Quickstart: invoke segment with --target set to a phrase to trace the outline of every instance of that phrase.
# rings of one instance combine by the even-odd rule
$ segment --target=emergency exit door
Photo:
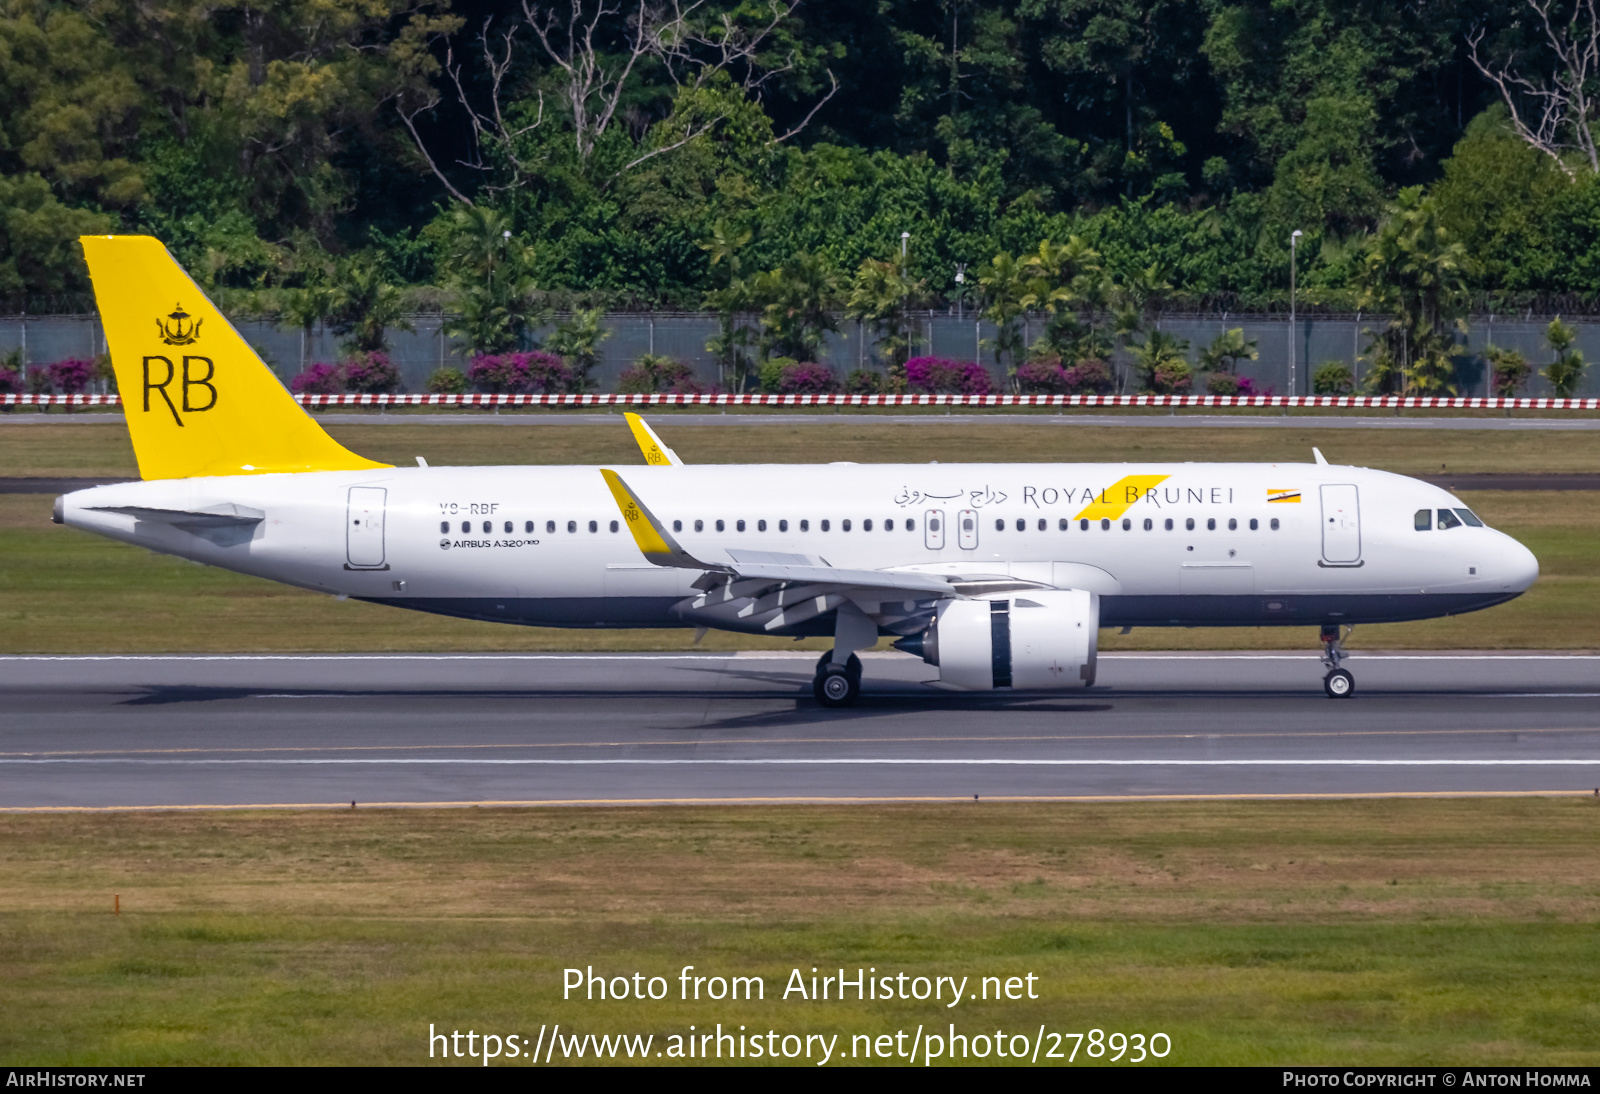
[[[1321,486],[1322,530],[1323,557],[1326,563],[1336,565],[1357,565],[1361,558],[1361,542],[1358,488],[1352,484],[1330,484]]]
[[[387,569],[385,558],[385,515],[386,489],[371,487],[350,487],[348,494],[346,531],[347,541],[347,569],[380,570]]]
[[[926,548],[932,550],[942,550],[945,544],[944,512],[940,510],[926,510],[924,516],[924,532]]]

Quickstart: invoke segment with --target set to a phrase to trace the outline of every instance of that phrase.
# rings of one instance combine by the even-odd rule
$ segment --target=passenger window
[[[534,533],[537,524],[533,521],[529,520],[525,522],[525,533],[530,535]]]
[[[590,533],[597,533],[598,529],[598,522],[593,520],[588,522],[588,529]]]
[[[704,522],[700,519],[694,520],[694,528],[695,532],[702,532],[704,527]]]
[[[681,520],[674,520],[673,525],[673,530],[680,533],[683,529],[683,524]]]
[[[778,530],[781,532],[788,532],[788,521],[785,519],[778,522]]]
[[[1275,517],[1270,519],[1270,530],[1277,531],[1280,527],[1280,522],[1278,518]]]
[[[1080,518],[1080,530],[1084,531],[1088,530],[1090,522],[1087,518]]]
[[[1414,516],[1414,529],[1420,531],[1432,530],[1432,509],[1417,510]]]
[[[1170,531],[1174,529],[1174,522],[1172,518],[1166,518],[1164,524],[1165,530]]]
[[[757,530],[764,533],[767,529],[767,521],[764,519],[757,521]]]
[[[1132,530],[1132,522],[1130,518],[1123,518],[1121,522],[1121,526],[1124,531]]]
[[[1463,522],[1449,509],[1440,508],[1437,512],[1437,526],[1439,530],[1444,530],[1461,526]]]
[[[1064,517],[1059,519],[1058,526],[1059,530],[1064,532],[1070,529],[1070,521]]]
[[[504,522],[503,530],[505,534],[511,534],[514,530],[513,522],[508,520]]]
[[[1216,530],[1216,522],[1215,518],[1207,518],[1207,530]]]
[[[1234,518],[1229,518],[1228,525],[1228,530],[1232,531],[1237,530],[1237,520]]]
[[[863,530],[868,532],[872,531],[872,527],[873,523],[871,519],[865,519],[862,524]]]
[[[929,531],[937,532],[940,530],[941,524],[937,518],[930,520],[929,527]]]
[[[828,532],[830,529],[830,521],[826,519],[820,521],[819,526],[821,532]]]
[[[615,520],[609,521],[609,531],[616,534],[619,530],[619,522]]]
[[[546,533],[552,534],[556,532],[556,522],[550,519],[546,524]]]
[[[847,518],[842,521],[841,524],[842,531],[847,532],[851,531],[851,520]]]
[[[574,519],[567,522],[567,529],[568,533],[577,533],[577,523]]]
[[[738,532],[744,532],[746,529],[746,522],[742,519],[736,521],[735,527]]]
[[[1476,527],[1483,527],[1484,523],[1472,511],[1462,508],[1458,508],[1453,511],[1469,526]]]
[[[809,532],[809,521],[804,519],[799,522],[799,530],[802,532]]]
[[[1111,522],[1109,518],[1102,518],[1101,522],[1101,530],[1110,530]]]
[[[1153,530],[1153,520],[1150,518],[1145,518],[1143,522],[1143,528],[1147,531]]]
[[[914,519],[908,518],[905,522],[905,531],[911,532],[915,530],[915,524]]]
[[[1044,518],[1040,518],[1037,522],[1037,530],[1042,532],[1047,530],[1047,522]]]
[[[1005,526],[1003,518],[996,518],[995,523],[995,530],[998,532],[1003,531]]]
[[[884,520],[884,530],[891,533],[894,529],[894,521],[891,517]]]
[[[1195,529],[1195,522],[1194,518],[1186,518],[1185,523],[1185,529],[1191,531]]]
[[[715,523],[715,529],[717,532],[721,532],[725,531],[725,521],[719,518]]]
[[[1026,530],[1026,522],[1025,518],[1017,518],[1016,523],[1017,531],[1021,532]]]
[[[450,526],[449,522],[441,522],[441,534],[447,534],[450,530]]]
[[[974,531],[974,522],[972,518],[968,517],[964,517],[962,520],[962,531],[969,532]]]
[[[1259,522],[1257,518],[1251,518],[1249,524],[1249,528],[1252,532],[1258,530],[1259,526]]]

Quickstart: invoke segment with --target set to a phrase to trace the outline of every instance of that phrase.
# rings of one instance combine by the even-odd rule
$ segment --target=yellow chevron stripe
[[[1076,519],[1086,518],[1090,519],[1119,518],[1134,504],[1170,476],[1166,475],[1130,475],[1123,478],[1100,492],[1088,506],[1078,513]]]

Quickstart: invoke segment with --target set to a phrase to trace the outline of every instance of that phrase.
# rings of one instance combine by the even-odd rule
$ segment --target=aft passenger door
[[[1322,551],[1325,564],[1350,566],[1361,565],[1361,540],[1358,489],[1354,484],[1328,484],[1321,486],[1322,528]]]
[[[350,487],[348,494],[346,531],[347,535],[347,570],[388,570],[385,559],[385,517],[386,489],[373,487]]]

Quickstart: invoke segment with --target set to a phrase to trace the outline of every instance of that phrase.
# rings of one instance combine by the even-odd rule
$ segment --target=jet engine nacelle
[[[958,690],[988,690],[1001,687],[1028,689],[1088,687],[1095,681],[1100,598],[1095,593],[1079,590],[1030,591],[1003,599],[952,600],[941,603],[933,626],[920,638],[923,660],[940,668],[939,684]]]

